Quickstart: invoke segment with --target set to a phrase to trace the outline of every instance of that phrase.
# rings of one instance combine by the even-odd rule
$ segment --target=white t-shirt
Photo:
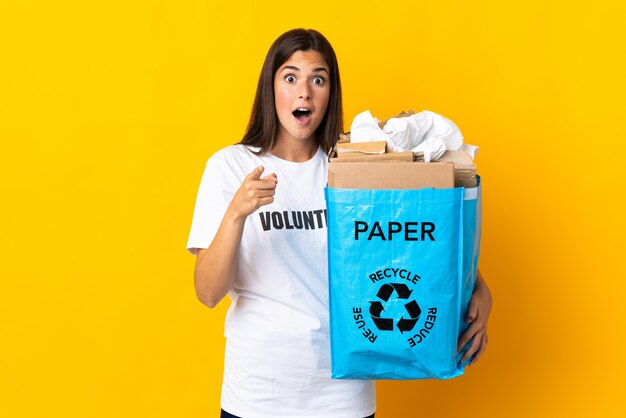
[[[226,349],[221,402],[222,408],[232,414],[246,418],[304,417],[315,418],[363,418],[375,412],[375,384],[369,381],[331,379],[328,304],[328,284],[326,210],[324,191],[327,179],[327,157],[321,147],[312,159],[301,163],[286,161],[270,154],[259,156],[250,151],[258,148],[233,145],[216,152],[208,161],[199,189],[187,248],[194,254],[197,248],[208,248],[221,222],[227,207],[246,175],[259,165],[266,167],[262,177],[274,172],[278,179],[274,203],[261,207],[247,218],[239,251],[238,267],[233,288],[229,293],[232,303],[225,320]]]

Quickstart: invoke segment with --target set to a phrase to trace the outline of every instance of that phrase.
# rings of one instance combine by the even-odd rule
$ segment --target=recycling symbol
[[[414,299],[403,305],[409,318],[405,318],[404,315],[398,320],[397,327],[401,333],[412,330],[417,322],[421,313],[421,309]],[[397,299],[409,299],[412,292],[404,283],[385,283],[380,288],[376,296],[384,302],[388,302],[391,296],[395,291],[397,295]],[[394,327],[394,319],[380,316],[385,309],[382,302],[378,301],[370,301],[370,314],[373,321],[377,328],[382,331],[393,331]]]

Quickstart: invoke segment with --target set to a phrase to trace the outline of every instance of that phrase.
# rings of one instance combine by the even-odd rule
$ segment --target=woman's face
[[[278,140],[307,140],[313,137],[325,114],[329,100],[330,90],[329,67],[320,53],[314,50],[294,52],[285,63],[281,65],[275,75],[274,80],[275,105],[279,121]]]

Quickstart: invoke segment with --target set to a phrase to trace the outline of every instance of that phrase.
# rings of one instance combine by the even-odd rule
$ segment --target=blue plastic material
[[[481,221],[481,185],[473,189],[361,190],[326,188],[328,231],[331,346],[332,377],[347,379],[420,379],[429,378],[446,379],[462,375],[465,364],[458,364],[462,354],[456,355],[458,336],[468,327],[463,320],[475,284],[480,243]]]

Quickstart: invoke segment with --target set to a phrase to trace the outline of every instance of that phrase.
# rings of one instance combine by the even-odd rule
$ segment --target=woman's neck
[[[319,146],[317,141],[315,138],[311,138],[303,140],[295,139],[283,139],[279,138],[274,148],[270,150],[270,153],[281,159],[294,162],[305,162],[311,159],[317,152]]]

